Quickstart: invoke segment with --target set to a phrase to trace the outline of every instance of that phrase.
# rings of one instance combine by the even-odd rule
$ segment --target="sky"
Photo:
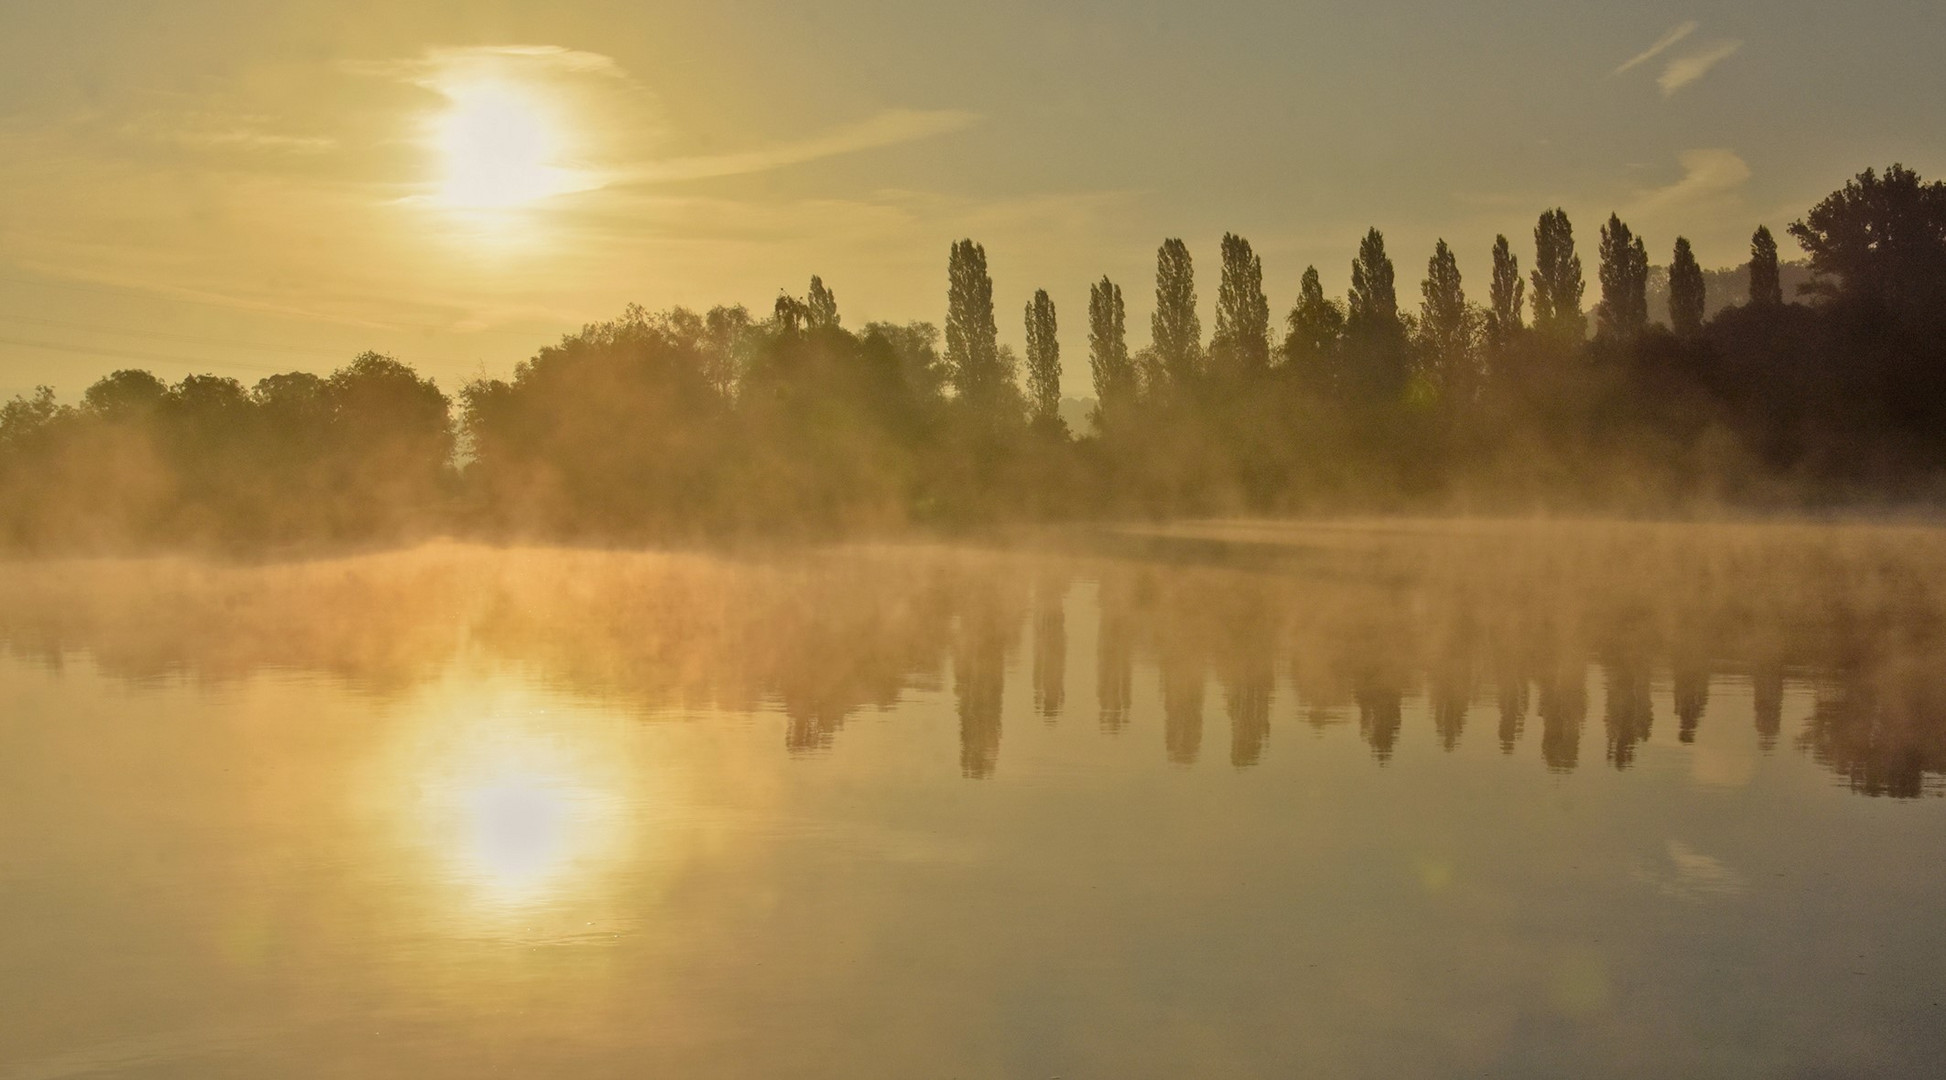
[[[1534,218],[1556,204],[1569,210],[1590,276],[1599,223],[1619,211],[1662,262],[1678,233],[1690,237],[1705,267],[1741,262],[1754,226],[1781,228],[1862,168],[1902,162],[1928,177],[1946,176],[1946,7],[1927,0],[1564,3],[1559,0],[1316,0],[1190,3],[560,0],[0,0],[0,397],[47,383],[68,399],[116,367],[255,378],[280,370],[330,370],[367,348],[399,356],[453,391],[471,377],[504,376],[541,346],[625,307],[744,303],[759,312],[818,273],[835,290],[845,322],[942,320],[949,244],[969,236],[987,248],[1003,340],[1020,340],[1021,309],[1037,287],[1057,302],[1068,392],[1086,393],[1086,288],[1105,273],[1125,287],[1133,342],[1145,342],[1156,245],[1179,235],[1197,260],[1207,329],[1222,233],[1243,234],[1262,256],[1274,317],[1289,308],[1307,264],[1340,294],[1360,235],[1384,229],[1408,308],[1435,239],[1450,240],[1479,299],[1496,233],[1530,264]]]

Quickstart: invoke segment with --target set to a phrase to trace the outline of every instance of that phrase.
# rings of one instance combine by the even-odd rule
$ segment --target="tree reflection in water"
[[[859,709],[888,709],[913,693],[950,693],[957,713],[962,774],[981,779],[1000,771],[1009,679],[1025,677],[1033,714],[1052,722],[1067,707],[1070,665],[1091,662],[1098,727],[1111,736],[1129,725],[1141,693],[1155,693],[1165,759],[1186,767],[1200,760],[1208,681],[1215,678],[1229,723],[1231,766],[1255,766],[1285,716],[1321,727],[1351,719],[1380,765],[1413,738],[1421,706],[1441,747],[1460,746],[1476,706],[1497,719],[1498,748],[1515,754],[1537,716],[1540,762],[1553,771],[1575,770],[1595,673],[1608,763],[1627,770],[1654,735],[1656,700],[1666,692],[1679,743],[1693,742],[1716,685],[1749,686],[1759,747],[1769,751],[1782,733],[1786,681],[1815,688],[1815,709],[1791,742],[1860,794],[1911,797],[1938,791],[1946,774],[1946,669],[1938,664],[1946,618],[1946,539],[1928,530],[1854,527],[1590,525],[1400,525],[1255,527],[1244,544],[1221,528],[1063,535],[1037,553],[916,545],[733,556],[437,546],[411,551],[272,565],[222,565],[173,560],[12,563],[0,570],[0,648],[53,665],[81,651],[110,673],[134,679],[179,675],[220,683],[274,668],[321,672],[376,694],[398,693],[434,677],[462,653],[518,666],[578,692],[650,711],[780,713],[789,752],[826,752]]]

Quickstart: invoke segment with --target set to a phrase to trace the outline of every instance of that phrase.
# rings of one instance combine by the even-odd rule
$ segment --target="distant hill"
[[[1704,271],[1706,295],[1706,317],[1713,316],[1723,309],[1747,302],[1749,290],[1749,268],[1745,265]],[[1668,273],[1666,265],[1650,267],[1647,295],[1649,317],[1653,321],[1668,324]],[[1800,299],[1799,287],[1813,279],[1807,261],[1793,261],[1780,264],[1780,280],[1786,302]],[[1589,290],[1599,299],[1597,286]]]

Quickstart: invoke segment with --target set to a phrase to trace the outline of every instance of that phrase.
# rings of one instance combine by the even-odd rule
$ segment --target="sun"
[[[435,124],[434,144],[443,161],[444,172],[436,199],[449,207],[475,209],[516,207],[585,187],[573,170],[563,167],[563,129],[559,120],[536,95],[511,82],[483,80],[441,88],[452,103]]]

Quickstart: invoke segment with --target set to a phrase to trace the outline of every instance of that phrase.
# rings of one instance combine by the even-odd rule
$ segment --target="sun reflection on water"
[[[612,716],[550,711],[531,702],[504,699],[451,703],[428,711],[397,749],[389,771],[394,791],[407,794],[404,818],[415,849],[440,884],[438,906],[450,915],[491,920],[505,916],[530,916],[539,908],[583,907],[600,902],[625,858],[639,854],[647,782],[627,747],[624,726]]]
[[[511,775],[492,779],[474,791],[466,801],[468,833],[466,856],[475,868],[474,876],[498,896],[518,896],[541,890],[553,876],[561,872],[574,842],[573,795],[548,778],[530,775]]]

